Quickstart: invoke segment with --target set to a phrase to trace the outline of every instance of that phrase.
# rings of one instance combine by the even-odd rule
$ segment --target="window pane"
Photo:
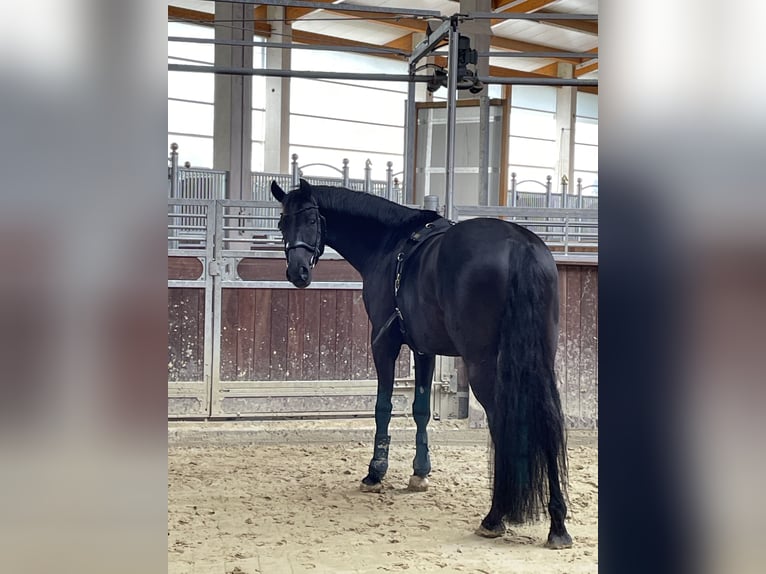
[[[577,100],[576,115],[593,118],[598,118],[598,95],[577,91]]]
[[[576,170],[590,171],[597,172],[598,170],[598,149],[596,146],[592,146],[581,144],[575,144],[575,151],[574,166]]]
[[[350,52],[339,52],[298,49],[292,51],[291,58],[292,70],[309,70],[342,71],[354,73],[407,74],[408,66],[407,62]],[[394,84],[385,82],[390,85],[389,89],[393,89]],[[405,84],[403,90],[407,89]]]
[[[598,122],[594,119],[577,117],[575,124],[575,142],[585,144],[598,145]]]
[[[521,107],[552,112],[556,111],[556,88],[547,86],[537,86],[513,85],[511,92],[511,105]]]
[[[488,97],[492,99],[501,99],[503,96],[503,86],[496,84],[492,84],[488,86],[487,93]]]
[[[265,112],[257,110],[252,110],[252,128],[251,137],[254,141],[258,141],[262,142],[265,141]]]
[[[207,104],[201,104],[168,100],[168,132],[176,132],[212,136],[213,132],[214,106]]]
[[[399,126],[403,126],[406,94],[374,90],[337,83],[296,78],[291,81],[291,109],[293,113],[372,122]]]
[[[368,151],[401,154],[404,136],[402,128],[381,126],[328,119],[291,115],[290,140],[291,144],[347,149],[356,149]]]
[[[510,117],[510,135],[533,137],[554,140],[556,137],[556,126],[555,115],[549,112],[542,112],[516,108],[511,108]]]
[[[536,167],[554,168],[556,160],[556,146],[555,142],[540,140],[534,140],[516,137],[510,137],[509,155],[510,163],[514,165],[524,165]]]
[[[186,99],[210,103],[214,102],[214,74],[168,71],[168,97],[173,98]]]
[[[213,44],[197,44],[178,42],[168,42],[168,57],[178,57],[204,61],[212,64],[214,61],[214,56],[215,48]],[[195,25],[176,22],[168,22],[168,36],[175,36],[214,39],[214,31],[212,27]]]
[[[264,171],[264,145],[262,142],[254,141],[251,144],[251,171]]]
[[[213,139],[205,137],[193,137],[168,134],[168,146],[174,142],[178,144],[179,164],[182,167],[186,161],[190,162],[193,167],[200,167],[213,168]]]

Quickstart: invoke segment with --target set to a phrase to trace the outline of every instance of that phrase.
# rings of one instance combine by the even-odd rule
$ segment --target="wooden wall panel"
[[[271,306],[272,290],[254,290],[255,296],[254,334],[253,373],[253,380],[269,380],[270,374],[271,352]]]
[[[587,267],[582,269],[581,279],[582,291],[581,300],[580,363],[580,376],[579,381],[580,403],[580,419],[588,419],[597,416],[597,402],[598,397],[597,382],[598,350],[598,316],[597,312],[598,294],[598,275],[596,269]]]
[[[287,290],[276,290],[272,293],[271,338],[271,353],[270,380],[284,380],[288,369],[287,364],[287,345],[288,339],[287,335],[288,323],[288,294]]]
[[[320,303],[321,299],[319,290],[306,290],[301,292],[305,298],[303,319],[304,325],[303,352],[303,369],[302,380],[318,380],[320,363],[322,359],[320,353],[320,331],[321,327],[320,318]]]
[[[223,290],[221,301],[221,333],[220,374],[221,380],[236,380],[237,362],[237,338],[236,327],[238,323],[238,296],[236,290]]]
[[[566,359],[567,371],[565,401],[565,412],[572,416],[580,417],[580,396],[579,391],[581,366],[580,362],[581,356],[581,309],[580,305],[582,288],[581,286],[582,268],[569,266],[566,270],[567,278],[566,313],[567,333],[563,349]]]
[[[252,380],[253,376],[254,348],[255,293],[254,291],[248,290],[237,290],[238,302],[238,322],[235,330],[237,337],[237,369],[236,376],[237,380]]]
[[[367,358],[369,342],[368,337],[368,320],[364,306],[361,291],[353,291],[352,300],[352,379],[362,379],[367,378]]]
[[[319,379],[324,380],[336,380],[336,363],[337,359],[336,350],[336,319],[337,315],[336,300],[336,290],[320,290],[320,327],[319,344],[320,350],[319,373]]]
[[[348,290],[339,290],[336,295],[336,377],[340,380],[350,380],[352,377],[352,347],[351,343],[352,329],[352,316],[353,292]]]
[[[168,349],[169,381],[201,381],[204,377],[203,369],[204,365],[204,289],[196,288],[173,288],[168,290]]]
[[[287,367],[286,378],[289,380],[299,380],[303,379],[303,362],[304,318],[305,298],[302,292],[296,290],[288,290],[287,355]]]

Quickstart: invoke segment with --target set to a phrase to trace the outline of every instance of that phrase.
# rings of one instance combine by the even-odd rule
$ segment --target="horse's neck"
[[[391,230],[381,223],[371,223],[362,224],[359,220],[355,221],[347,218],[338,217],[328,214],[327,219],[327,245],[331,247],[346,259],[364,278],[370,269],[380,264],[381,256],[385,257],[387,245],[391,243],[395,230]]]

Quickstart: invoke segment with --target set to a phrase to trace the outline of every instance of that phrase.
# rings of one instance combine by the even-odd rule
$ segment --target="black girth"
[[[445,233],[455,223],[444,218],[440,218],[427,224],[421,229],[412,233],[405,242],[401,250],[397,255],[394,285],[394,293],[396,304],[394,311],[373,340],[373,347],[394,322],[398,320],[400,330],[406,341],[406,335],[405,320],[401,312],[401,297],[399,293],[406,261],[423,245],[430,240]]]

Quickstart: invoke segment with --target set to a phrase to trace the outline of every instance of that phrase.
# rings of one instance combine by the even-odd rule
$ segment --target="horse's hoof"
[[[380,493],[382,490],[382,483],[378,482],[379,483],[366,484],[363,480],[360,484],[360,489],[362,492],[373,493]]]
[[[500,537],[505,533],[505,529],[502,525],[498,528],[494,529],[489,529],[481,525],[475,531],[476,535],[487,538],[496,538]]]
[[[573,544],[572,538],[566,531],[563,535],[559,535],[549,534],[547,542],[545,543],[545,547],[556,550],[561,549],[571,548]]]
[[[429,486],[429,482],[427,477],[421,477],[416,475],[412,475],[409,480],[408,490],[415,492],[420,492],[427,491]]]

